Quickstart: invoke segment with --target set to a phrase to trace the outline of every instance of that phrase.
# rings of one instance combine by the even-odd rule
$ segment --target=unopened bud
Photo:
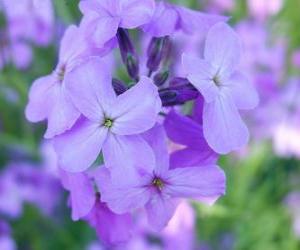
[[[132,42],[127,31],[123,29],[119,28],[117,33],[117,37],[121,55],[123,63],[126,65],[127,71],[130,77],[135,80],[138,80],[139,76],[139,62]]]
[[[127,89],[126,85],[121,81],[117,79],[114,78],[112,81],[112,83],[114,90],[117,95],[119,95],[125,92]]]
[[[169,71],[162,71],[164,72],[157,73],[154,77],[154,81],[155,85],[159,87],[163,85],[167,80],[169,76]]]

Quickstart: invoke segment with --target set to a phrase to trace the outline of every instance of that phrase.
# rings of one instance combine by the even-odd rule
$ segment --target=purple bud
[[[117,95],[119,95],[123,93],[127,90],[127,86],[120,80],[113,78],[112,83],[114,90]]]
[[[170,48],[170,41],[168,36],[160,38],[153,37],[149,45],[147,53],[148,57],[147,66],[150,72],[154,72],[158,70],[159,66],[164,59],[168,56]]]
[[[155,85],[159,87],[163,85],[167,80],[169,76],[169,71],[162,71],[164,72],[157,73],[154,77],[154,81]]]
[[[196,99],[199,95],[199,93],[196,88],[187,81],[187,84],[175,85],[171,86],[168,88],[163,89],[159,90],[160,97],[164,106],[168,106],[179,105],[183,104],[188,101]],[[184,79],[183,77],[181,80]]]
[[[138,80],[139,76],[139,62],[132,42],[129,36],[128,31],[123,29],[119,28],[117,33],[117,37],[120,50],[123,63],[126,65],[127,71],[130,77],[135,80]]]
[[[164,89],[159,91],[159,95],[162,101],[163,106],[170,106],[174,105],[174,102],[175,104],[178,97],[178,93],[179,95],[178,91],[169,89]]]

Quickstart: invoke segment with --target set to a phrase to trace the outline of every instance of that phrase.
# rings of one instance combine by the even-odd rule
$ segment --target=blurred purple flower
[[[0,249],[3,250],[16,250],[17,248],[15,243],[10,234],[10,229],[9,225],[5,222],[1,220],[0,221]]]
[[[210,147],[218,153],[225,154],[233,150],[237,150],[247,143],[249,136],[248,131],[239,114],[238,109],[253,109],[258,103],[258,97],[256,91],[245,76],[236,69],[240,60],[241,50],[241,44],[238,36],[229,26],[224,23],[219,23],[212,27],[207,36],[203,60],[192,55],[183,54],[183,64],[189,80],[200,92],[203,96],[205,101],[203,112],[203,128],[204,136]]]

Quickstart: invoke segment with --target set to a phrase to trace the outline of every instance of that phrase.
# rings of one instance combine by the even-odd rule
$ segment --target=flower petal
[[[254,87],[249,81],[246,76],[239,72],[235,72],[230,78],[226,84],[225,83],[223,88],[224,90],[229,92],[233,98],[234,101],[237,108],[242,109],[251,109],[255,108],[258,104],[259,102],[259,98],[257,93]]]
[[[231,151],[239,149],[247,143],[249,139],[249,134],[248,130],[246,126],[242,120],[234,103],[231,97],[223,93],[213,102],[204,104],[203,121],[203,126],[204,136],[209,145],[212,149],[218,153],[222,154],[226,154]]]
[[[150,201],[147,203],[146,208],[148,221],[149,225],[153,227],[155,230],[159,231],[163,229],[168,223],[174,214],[177,206],[177,202],[176,201],[163,196],[164,195],[155,195],[155,197],[152,197]]]
[[[218,155],[211,150],[201,151],[200,149],[192,148],[184,148],[186,149],[179,150],[172,153],[170,157],[170,168],[175,169],[173,168],[188,167],[199,166],[216,163],[218,158]]]
[[[178,14],[174,8],[169,8],[171,7],[166,6],[166,4],[162,2],[158,2],[155,9],[152,19],[149,23],[144,25],[143,28],[144,31],[152,36],[157,37],[161,37],[165,36],[172,35],[176,28],[176,26],[178,18]],[[160,24],[164,23],[164,25]]]
[[[179,24],[181,28],[185,33],[192,34],[197,32],[197,34],[201,34],[205,35],[211,27],[215,24],[219,22],[226,22],[228,19],[228,17],[222,16],[203,13],[183,7],[179,6],[181,7],[177,7],[177,10],[179,14],[180,18],[180,22]]]
[[[29,96],[29,101],[26,107],[26,117],[29,121],[34,122],[42,121],[42,120],[46,119],[53,105],[52,101],[54,101],[52,97],[54,93],[54,89],[55,81],[54,77],[51,75],[43,77],[42,77],[36,80],[32,85],[30,89]]]
[[[155,6],[155,1],[153,0],[120,0],[119,2],[120,6],[121,14],[120,12],[121,20],[120,27],[128,29],[132,29],[142,25],[148,22],[151,18],[154,12]]]
[[[75,125],[71,130],[55,138],[54,139],[54,145],[56,152],[58,156],[58,162],[60,167],[69,172],[81,172],[89,168],[96,159],[100,152],[103,144],[107,136],[107,129],[100,127],[97,123],[93,123],[83,118],[81,118]]]
[[[112,87],[112,78],[110,70],[106,65],[105,59],[93,58],[88,61],[78,66],[71,72],[67,75],[65,80],[66,86],[67,91],[73,102],[80,112],[90,120],[96,122],[102,122],[104,118],[104,113],[115,99],[116,96]]]
[[[127,180],[132,177],[135,177],[135,173],[136,169],[143,169],[145,168],[151,172],[151,169],[154,169],[155,164],[155,160],[153,152],[151,148],[141,136],[118,136],[110,133],[103,147],[103,153],[104,157],[105,165],[110,168],[112,177],[113,179],[117,179],[121,182],[125,175]],[[143,161],[139,160],[143,158]]]
[[[217,86],[213,81],[215,73],[215,70],[209,62],[198,58],[198,57],[192,55],[184,54],[183,53],[182,59],[182,63],[188,79],[199,91],[203,96],[206,102],[210,102],[214,100],[218,94],[219,91]]]
[[[125,243],[130,237],[133,226],[132,218],[130,214],[123,214],[119,215],[112,212],[103,202],[97,201],[93,209],[87,218],[86,218],[89,222],[96,230],[97,234],[101,240],[110,245]]]
[[[75,107],[72,102],[65,90],[64,85],[55,84],[53,88],[53,95],[48,96],[49,102],[51,102],[52,106],[49,111],[47,118],[48,122],[47,130],[44,137],[48,139],[61,134],[70,129],[75,123],[78,119],[80,115],[79,111]]]
[[[63,179],[65,186],[70,192],[72,212],[72,219],[76,221],[86,216],[90,213],[94,206],[96,199],[96,197],[92,183],[92,182],[85,174],[79,173],[74,174],[66,172],[62,170],[61,172],[61,178]]]
[[[217,70],[219,77],[224,78],[228,77],[233,72],[240,61],[241,47],[241,42],[237,34],[230,27],[230,26],[224,23],[218,23],[211,28],[208,33],[205,45],[204,58],[212,64]]]
[[[214,165],[208,165],[199,167],[178,168],[170,170],[169,175],[166,180],[167,184],[165,188],[165,193],[171,195],[172,197],[185,198],[195,198],[201,201],[205,201],[210,198],[220,197],[220,196],[224,195],[226,186],[225,179],[225,175],[223,171],[218,166]]]
[[[150,193],[147,188],[140,183],[140,179],[136,179],[136,181],[128,180],[127,185],[123,182],[112,182],[112,180],[108,169],[102,167],[100,174],[97,175],[96,180],[97,186],[99,187],[101,194],[101,200],[106,203],[109,208],[114,212],[118,214],[123,214],[143,207],[148,201],[150,197]]]
[[[112,107],[109,116],[114,120],[113,125],[111,129],[112,132],[119,135],[129,135],[138,134],[144,132],[149,129],[153,127],[156,122],[158,114],[161,108],[161,101],[159,97],[157,87],[153,84],[152,80],[146,77],[142,77],[140,81],[134,86],[123,94],[117,97],[116,103]]]

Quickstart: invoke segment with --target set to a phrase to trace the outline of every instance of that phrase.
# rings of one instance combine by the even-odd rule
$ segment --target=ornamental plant
[[[249,132],[238,111],[252,109],[258,104],[258,98],[255,90],[243,72],[239,70],[239,62],[242,55],[242,43],[238,35],[227,23],[227,17],[202,13],[163,1],[145,0],[83,0],[78,4],[83,16],[80,24],[68,27],[62,38],[57,65],[51,73],[34,81],[31,87],[26,112],[27,120],[34,122],[47,121],[46,138],[52,141],[56,153],[60,176],[64,188],[70,192],[70,202],[73,220],[85,219],[96,230],[101,240],[109,246],[128,241],[138,225],[138,218],[146,216],[149,224],[154,230],[162,230],[174,215],[176,208],[183,200],[190,199],[211,205],[226,192],[225,173],[217,164],[219,155],[243,148],[249,140]],[[197,39],[197,46],[191,43]]]

